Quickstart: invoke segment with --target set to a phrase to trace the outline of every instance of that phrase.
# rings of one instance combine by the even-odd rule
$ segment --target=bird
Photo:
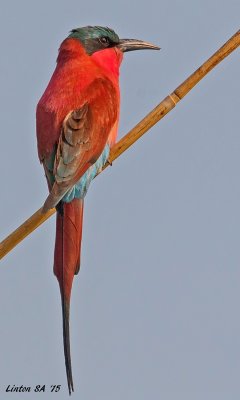
[[[57,212],[56,223],[56,232],[53,270],[59,284],[61,297],[64,353],[67,381],[69,396],[74,390],[71,361],[69,319],[71,293],[74,275],[78,274],[80,267],[80,260],[82,233],[84,199],[90,184],[93,179],[102,169],[109,159],[110,150],[116,141],[118,129],[120,106],[119,71],[124,52],[145,49],[159,50],[159,47],[145,41],[134,39],[120,39],[114,30],[107,27],[97,26],[86,26],[71,30],[68,36],[64,39],[59,48],[55,70],[46,88],[37,105],[36,112],[36,128],[38,152],[39,159],[43,166],[48,186],[49,194],[42,208],[43,213],[55,207]]]

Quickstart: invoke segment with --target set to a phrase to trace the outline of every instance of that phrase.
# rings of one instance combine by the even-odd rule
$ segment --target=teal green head
[[[107,27],[95,26],[85,26],[87,27],[77,28],[72,30],[67,38],[74,38],[79,40],[84,47],[87,53],[91,55],[97,51],[103,50],[108,48],[115,47],[119,48],[123,52],[127,52],[127,51],[147,49],[159,50],[160,48],[148,42],[136,39],[120,39],[118,35],[111,29]]]

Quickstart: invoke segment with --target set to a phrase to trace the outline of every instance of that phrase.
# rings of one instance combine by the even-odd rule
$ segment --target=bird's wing
[[[48,166],[45,161],[44,166],[50,189],[50,193],[44,204],[43,210],[46,211],[51,208],[55,207],[68,191],[81,177],[92,164],[94,164],[101,154],[105,146],[111,130],[117,118],[119,106],[117,92],[113,85],[108,79],[104,80],[99,78],[92,83],[88,89],[82,101],[81,107],[73,110],[66,116],[63,122],[60,136],[55,153],[53,175],[49,173]]]

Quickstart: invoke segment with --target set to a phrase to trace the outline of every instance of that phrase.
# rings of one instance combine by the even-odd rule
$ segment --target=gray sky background
[[[86,400],[161,399],[167,400],[238,399],[240,394],[239,372],[240,368],[240,216],[239,49],[216,68],[159,124],[94,181],[86,199],[82,260],[81,271],[74,283],[71,314],[71,345],[75,392],[73,396]],[[53,71],[59,45],[71,28],[93,24],[111,26],[121,36],[148,40],[161,46],[161,52],[139,52],[126,54],[121,71],[122,101],[120,135],[132,128],[146,113],[169,93],[239,29],[240,0],[131,1],[40,1],[9,1],[1,3],[0,24],[1,58],[0,63],[1,151],[1,233],[2,239],[41,206],[47,194],[45,178],[37,157],[35,130],[35,107]],[[54,216],[24,241],[2,261],[0,273],[0,398],[40,399],[54,397],[60,400],[68,398],[63,355],[61,310],[58,284],[52,272],[55,223]],[[46,394],[6,394],[6,387],[13,384],[31,386],[44,383],[48,388]],[[62,384],[60,393],[49,395],[50,384]]]

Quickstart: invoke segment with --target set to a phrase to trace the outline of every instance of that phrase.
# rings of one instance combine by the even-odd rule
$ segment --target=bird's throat
[[[94,61],[97,64],[104,70],[105,70],[108,76],[114,78],[118,81],[119,75],[119,69],[123,58],[123,54],[119,49],[115,48],[108,48],[110,49],[105,49],[101,51],[95,52],[91,57]]]

